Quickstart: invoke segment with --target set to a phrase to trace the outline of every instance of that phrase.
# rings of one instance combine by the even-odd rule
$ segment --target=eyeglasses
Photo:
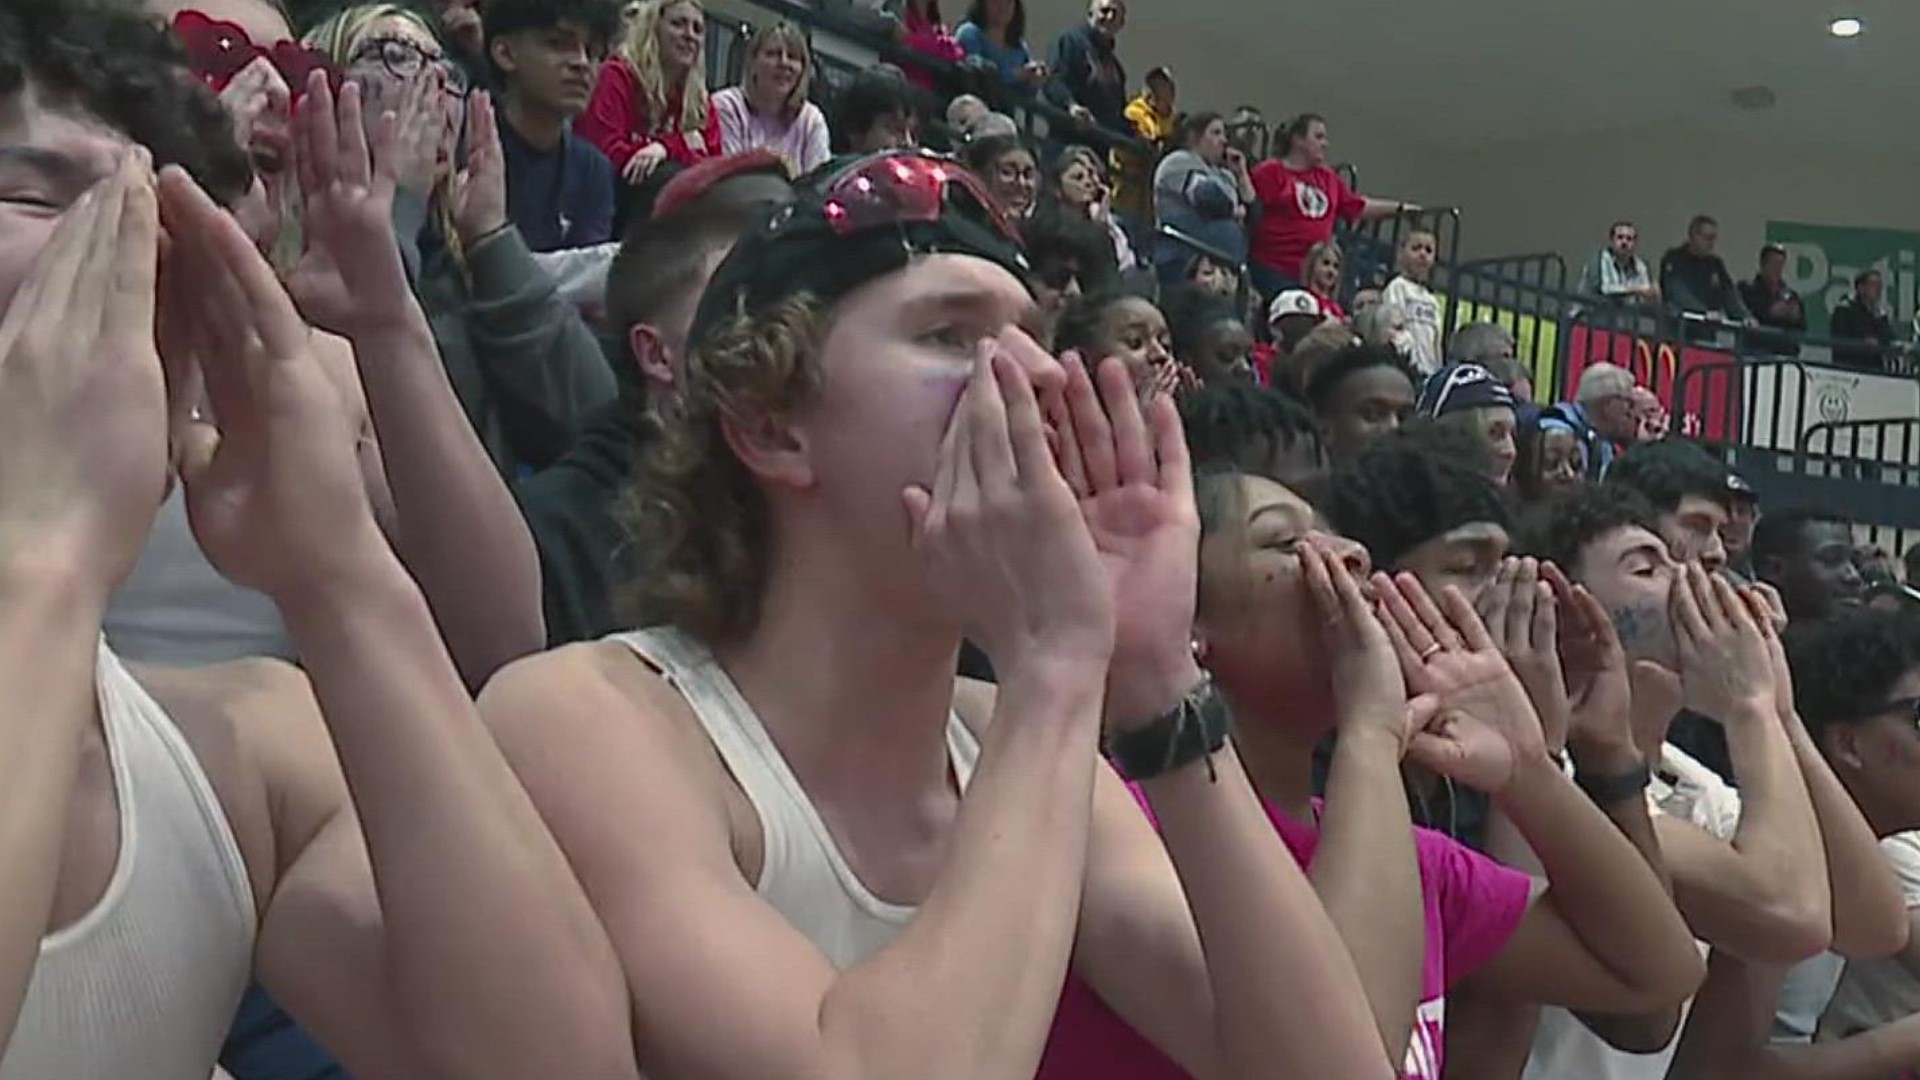
[[[834,234],[844,237],[879,227],[896,227],[906,223],[938,221],[946,208],[954,208],[965,218],[991,229],[1010,244],[1019,245],[1019,235],[990,193],[972,173],[953,158],[920,149],[900,149],[862,158],[827,179],[820,189],[825,200],[821,212]]]
[[[467,78],[459,66],[449,62],[445,56],[406,38],[395,36],[383,36],[366,40],[353,52],[350,63],[354,65],[378,61],[391,77],[401,80],[414,80],[437,68],[445,75],[447,92],[454,97],[465,97],[469,88]]]
[[[304,94],[310,77],[314,71],[325,71],[335,91],[339,89],[341,76],[323,52],[288,41],[277,42],[269,48],[254,43],[244,28],[234,23],[214,19],[197,10],[183,10],[175,15],[171,25],[187,55],[189,71],[217,94],[224,90],[235,77],[257,59],[264,58],[280,73],[296,103]]]

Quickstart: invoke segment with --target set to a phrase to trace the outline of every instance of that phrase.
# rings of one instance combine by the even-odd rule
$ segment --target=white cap
[[[1269,309],[1269,326],[1284,317],[1296,315],[1319,318],[1324,314],[1319,300],[1307,291],[1299,289],[1291,289],[1280,292],[1272,302]]]

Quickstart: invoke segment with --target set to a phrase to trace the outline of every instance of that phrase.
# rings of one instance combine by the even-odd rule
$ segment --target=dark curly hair
[[[1729,471],[1724,463],[1696,444],[1680,439],[1670,438],[1636,445],[1620,456],[1608,470],[1605,483],[1632,488],[1643,496],[1661,513],[1673,513],[1685,497],[1692,496],[1706,498],[1724,507],[1730,507]]]
[[[1198,352],[1209,343],[1212,332],[1223,323],[1233,322],[1245,325],[1229,300],[1190,284],[1181,282],[1162,289],[1159,305],[1167,320],[1175,354],[1185,360]]]
[[[1598,539],[1618,529],[1636,527],[1658,536],[1657,511],[1645,497],[1635,490],[1620,485],[1602,484],[1589,486],[1560,500],[1540,507],[1539,512],[1530,516],[1514,551],[1555,563],[1572,577],[1585,549]]]
[[[1788,559],[1802,553],[1809,526],[1832,524],[1851,527],[1851,522],[1844,516],[1814,508],[1791,508],[1769,511],[1760,517],[1753,529],[1750,554],[1756,566],[1771,559]]]
[[[1420,545],[1468,523],[1493,523],[1509,529],[1512,517],[1500,491],[1470,459],[1475,439],[1440,427],[1425,425],[1400,430],[1375,442],[1353,460],[1335,470],[1319,506],[1337,532],[1362,544],[1378,567],[1392,567]]]
[[[1204,386],[1180,397],[1179,408],[1186,440],[1196,469],[1216,467],[1250,469],[1270,458],[1273,448],[1291,449],[1304,441],[1318,456],[1318,438],[1312,415],[1297,402],[1277,392],[1249,384],[1229,382]]]
[[[1138,300],[1152,305],[1151,300],[1139,293],[1122,288],[1110,288],[1078,296],[1068,303],[1060,318],[1055,334],[1054,347],[1058,353],[1077,349],[1089,363],[1108,355],[1103,342],[1103,321],[1108,310],[1121,303]]]
[[[1022,226],[1024,245],[1033,277],[1044,282],[1066,266],[1074,268],[1083,292],[1103,291],[1112,287],[1119,274],[1113,241],[1102,227],[1084,215],[1066,212],[1056,204],[1043,202]]]
[[[588,47],[603,55],[620,30],[620,9],[615,0],[488,0],[481,9],[488,64],[498,77],[502,74],[492,60],[492,45],[497,38],[529,30],[542,31],[559,27],[563,23],[572,23],[586,34]]]
[[[1377,368],[1389,368],[1402,373],[1417,390],[1421,379],[1407,360],[1391,347],[1356,344],[1343,348],[1326,361],[1315,367],[1304,388],[1307,401],[1316,412],[1324,412],[1330,407],[1341,385],[1352,375]]]
[[[1909,610],[1888,611],[1860,608],[1827,619],[1794,621],[1784,637],[1794,686],[1795,706],[1807,727],[1817,736],[1826,725],[1858,721],[1884,709],[1895,683],[1920,664],[1920,616]]]
[[[229,205],[250,189],[253,173],[228,116],[211,92],[188,73],[184,54],[166,27],[131,4],[116,4],[106,0],[6,0],[0,7],[0,98],[23,93],[30,82],[43,96],[84,110],[150,151],[156,167],[178,164],[217,200]]]

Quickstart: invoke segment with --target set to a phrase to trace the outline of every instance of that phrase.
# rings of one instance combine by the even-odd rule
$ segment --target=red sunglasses
[[[1000,206],[977,177],[955,159],[920,149],[901,149],[860,159],[827,179],[821,188],[824,199],[823,214],[831,230],[843,237],[873,228],[939,220],[945,207],[955,207],[966,217],[988,227],[1014,245],[1020,245],[1020,236]]]
[[[324,53],[291,41],[280,41],[269,48],[255,44],[243,28],[234,23],[214,19],[197,10],[183,10],[173,18],[172,28],[184,46],[191,72],[216,93],[220,92],[243,70],[257,59],[265,57],[283,77],[295,102],[304,95],[310,75],[316,71],[324,71],[337,94],[343,78]]]

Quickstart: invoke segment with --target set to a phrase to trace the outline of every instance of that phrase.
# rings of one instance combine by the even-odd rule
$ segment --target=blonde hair
[[[302,38],[303,44],[322,52],[342,71],[351,61],[354,52],[365,39],[372,25],[385,18],[395,17],[410,22],[430,37],[437,38],[432,26],[417,12],[397,3],[373,3],[345,7],[312,28]]]
[[[812,57],[807,39],[801,28],[791,21],[782,19],[757,31],[751,39],[748,50],[749,66],[746,78],[750,82],[754,78],[750,61],[765,49],[777,45],[785,45],[798,54],[802,62],[802,69],[798,80],[783,107],[783,118],[790,120],[798,115],[808,100],[812,67]]]
[[[1337,264],[1344,266],[1344,253],[1336,241],[1330,239],[1315,244],[1311,247],[1303,264],[1305,285],[1310,288],[1315,287],[1314,281],[1315,273],[1322,258],[1331,255]]]
[[[757,625],[771,557],[771,509],[756,480],[728,443],[724,425],[730,421],[749,431],[760,418],[786,415],[816,399],[823,381],[819,356],[827,322],[827,306],[803,292],[751,313],[742,306],[689,354],[682,394],[643,419],[647,432],[633,481],[620,497],[616,512],[637,556],[637,574],[620,599],[637,626],[672,624],[711,644],[738,638]]]
[[[385,18],[398,18],[411,24],[436,43],[442,40],[431,23],[418,12],[398,3],[383,2],[350,6],[340,10],[312,28],[301,39],[303,44],[324,54],[340,72],[345,72],[374,25]],[[429,199],[435,224],[443,236],[449,253],[464,280],[467,276],[467,264],[463,244],[453,223],[448,199],[444,197],[451,181],[451,176],[436,177]]]
[[[664,126],[670,91],[661,58],[658,35],[667,10],[683,5],[691,7],[705,17],[705,8],[701,0],[646,0],[632,21],[625,40],[618,49],[619,56],[633,71],[640,95],[644,96],[647,116],[657,130]],[[697,58],[685,74],[680,121],[681,131],[700,131],[705,128],[709,114],[709,97],[704,76],[704,58]]]

